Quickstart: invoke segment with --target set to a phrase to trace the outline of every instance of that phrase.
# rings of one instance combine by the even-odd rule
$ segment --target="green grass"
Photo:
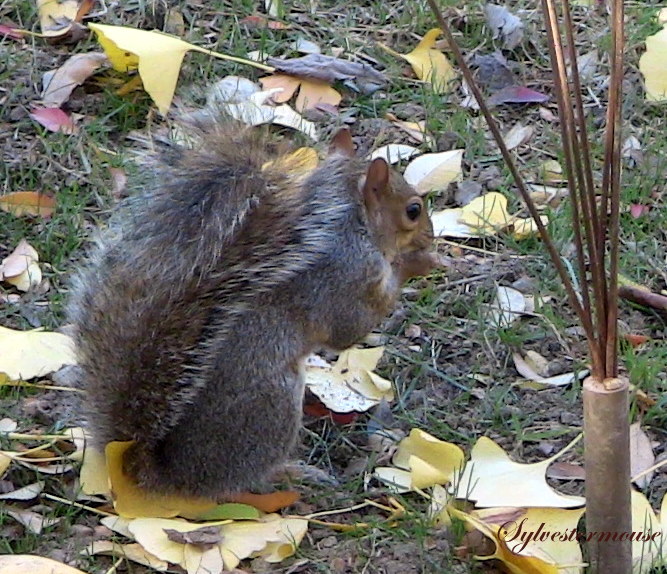
[[[539,240],[501,237],[464,243],[460,249],[444,242],[437,249],[451,258],[452,267],[412,284],[399,312],[382,327],[388,347],[379,372],[395,382],[396,396],[388,428],[421,428],[468,451],[480,436],[490,436],[517,459],[528,463],[546,458],[542,448],[562,449],[581,429],[580,384],[537,392],[518,388],[511,352],[534,350],[575,370],[585,367],[587,360],[584,341],[571,328],[577,325],[557,276]],[[19,305],[0,304],[0,325],[20,329],[61,327],[69,277],[83,259],[88,242],[98,226],[103,226],[115,203],[110,168],[121,168],[136,182],[147,176],[132,160],[134,143],[126,136],[161,124],[147,94],[138,91],[122,97],[115,94],[126,78],[108,69],[75,91],[84,117],[77,136],[48,133],[23,113],[38,96],[42,73],[61,64],[70,53],[100,49],[92,36],[74,47],[49,45],[37,38],[29,38],[24,46],[0,39],[0,52],[9,56],[0,71],[1,192],[36,190],[54,194],[59,206],[50,221],[0,214],[0,258],[5,257],[24,236],[37,250],[51,288],[44,294],[26,294]],[[406,54],[435,23],[423,4],[394,1],[345,3],[333,0],[287,7],[291,30],[250,29],[239,23],[258,9],[255,2],[235,0],[182,7],[187,42],[238,56],[260,49],[274,56],[296,56],[287,45],[301,35],[326,48],[344,46],[348,55],[381,67],[391,81],[384,92],[364,96],[344,89],[343,111],[353,110],[358,125],[362,120],[381,118],[407,104],[415,105],[426,125],[437,141],[450,131],[464,148],[464,176],[474,178],[483,167],[498,166],[512,214],[524,208],[478,113],[459,107],[460,92],[440,96],[404,73],[408,64],[377,47],[378,41]],[[624,117],[625,134],[639,137],[644,161],[624,168],[623,208],[633,203],[652,203],[653,209],[637,220],[624,211],[621,220],[621,272],[656,291],[666,288],[667,212],[662,191],[667,154],[665,108],[644,103],[636,68],[645,37],[659,29],[654,17],[657,3],[628,4],[628,88]],[[454,559],[451,548],[462,542],[464,532],[458,522],[447,532],[425,522],[423,499],[409,494],[398,498],[407,512],[390,526],[379,511],[348,513],[345,522],[369,522],[369,529],[343,535],[315,526],[310,543],[302,545],[295,560],[308,560],[307,572],[332,572],[331,560],[342,561],[355,572],[380,572],[408,564],[416,572],[476,572],[484,569],[469,559]],[[368,417],[342,427],[327,421],[308,421],[301,456],[309,463],[338,476],[342,484],[334,489],[306,487],[304,497],[314,512],[350,506],[383,493],[360,472],[343,475],[349,462],[359,460],[371,472],[379,456],[368,447]],[[665,318],[621,301],[622,331],[652,338],[639,349],[622,346],[621,368],[633,384],[656,400],[651,406],[633,399],[631,414],[664,450],[667,422],[667,362]],[[545,159],[560,158],[558,126],[540,119],[537,106],[501,106],[494,111],[504,133],[519,122],[536,127],[532,141],[515,152],[526,179],[532,179]],[[258,70],[189,52],[181,71],[177,94],[183,105],[203,105],[207,88],[227,73],[258,79]],[[535,283],[535,294],[552,297],[535,315],[500,330],[490,323],[488,307],[498,285],[509,285],[525,274]],[[63,519],[41,537],[27,533],[12,540],[0,535],[0,553],[47,553],[62,546],[73,525],[93,520],[90,514],[44,498],[49,514]],[[548,92],[550,67],[539,20],[531,9],[522,13],[531,40],[506,57],[518,63],[517,74],[527,85]],[[453,23],[464,53],[491,53],[496,47],[484,22],[482,2],[463,4],[450,0],[440,4],[459,9]],[[550,231],[564,259],[574,264],[568,202],[547,210]],[[37,422],[20,414],[23,398],[41,396],[39,391],[0,387],[0,415],[19,419],[20,429],[40,428]],[[158,21],[146,3],[109,10],[102,23],[151,28]],[[582,51],[608,44],[604,20],[594,13],[577,31]],[[35,4],[24,0],[0,6],[0,23],[8,19],[37,31]],[[598,102],[605,100],[600,81],[585,94],[591,113],[591,134],[601,136]],[[369,130],[358,135],[379,145],[392,142],[397,132]],[[18,487],[41,478],[31,471],[13,468],[8,477]],[[80,563],[86,571],[105,572],[112,563],[106,558],[90,558]],[[667,487],[666,480],[655,478],[647,493],[656,507]],[[64,482],[49,477],[46,491],[66,498],[70,477]],[[452,204],[444,192],[430,199],[437,210]],[[0,532],[15,522],[0,508]],[[410,340],[405,331],[412,325],[420,326],[421,335]],[[511,9],[533,8],[534,3],[520,2]],[[0,449],[17,446],[0,438]],[[581,462],[581,450],[572,453],[572,460]],[[604,59],[597,74],[606,74]],[[338,125],[338,117],[323,122]],[[598,143],[594,155],[602,159]],[[555,112],[553,101],[544,106]]]

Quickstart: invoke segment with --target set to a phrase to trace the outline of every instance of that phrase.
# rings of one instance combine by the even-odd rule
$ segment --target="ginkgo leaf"
[[[82,464],[80,472],[80,481],[82,492],[88,495],[95,495],[97,494],[110,495],[109,477],[106,465],[105,455],[96,449],[89,446],[85,450]]]
[[[0,266],[0,279],[15,286],[21,291],[27,292],[32,287],[39,285],[42,280],[42,273],[38,263],[39,257],[37,251],[24,239],[22,239],[12,253],[6,258],[2,262]]]
[[[40,556],[21,554],[8,555],[0,556],[0,574],[16,574],[20,573],[41,574],[86,574],[85,572],[52,559]]]
[[[31,500],[40,495],[44,487],[44,482],[38,482],[36,483],[32,483],[12,491],[0,494],[0,499],[5,500]]]
[[[632,551],[634,568],[632,573],[641,574],[648,574],[654,571],[653,566],[663,561],[667,562],[667,545],[664,540],[667,524],[667,494],[662,501],[660,522],[646,497],[641,493],[633,489],[631,495],[632,521],[632,531],[642,533],[644,535],[632,539]],[[661,536],[655,534],[662,532]]]
[[[169,563],[154,556],[145,549],[139,543],[121,544],[108,540],[97,540],[84,549],[81,554],[90,556],[95,555],[103,555],[126,558],[135,562],[151,568],[160,572],[167,571],[169,567]]]
[[[364,412],[382,400],[392,401],[394,397],[391,382],[372,372],[384,351],[383,346],[369,349],[350,349],[341,353],[335,365],[320,366],[306,365],[306,385],[328,408],[337,413],[358,412]]]
[[[516,574],[581,574],[583,565],[581,553],[576,537],[572,542],[567,542],[567,535],[575,529],[584,509],[564,510],[556,508],[535,509],[511,508],[494,508],[466,513],[450,506],[449,511],[452,516],[462,520],[471,528],[477,530],[495,543],[496,551],[490,555],[475,557],[482,560],[496,559],[502,561],[509,572]],[[541,531],[549,531],[543,540],[523,542],[529,539],[525,531],[529,531],[540,536]],[[550,535],[556,531],[556,540],[551,540]]]
[[[40,24],[43,36],[54,37],[63,35],[68,32],[76,18],[79,8],[77,0],[38,0],[37,5],[40,18]]]
[[[457,485],[455,492],[456,498],[464,498],[475,501],[478,507],[489,507],[506,506],[523,507],[528,506],[569,508],[583,505],[585,501],[582,497],[563,495],[558,493],[547,484],[545,477],[547,466],[573,446],[576,440],[554,456],[538,463],[526,464],[513,462],[500,446],[487,437],[481,437],[476,443],[471,452],[471,456]]]
[[[445,189],[448,184],[460,178],[463,149],[456,149],[445,152],[424,154],[409,163],[404,173],[404,177],[407,182],[415,187],[418,193],[422,194]]]
[[[72,339],[63,334],[37,330],[27,331],[17,331],[0,326],[0,373],[6,373],[11,380],[26,380],[36,377],[43,376],[59,369],[64,365],[76,364],[74,345]]]
[[[465,238],[477,236],[470,227],[460,222],[462,212],[462,208],[453,208],[432,212],[431,217],[435,237],[442,237]]]
[[[204,49],[186,42],[177,37],[156,31],[148,31],[126,27],[95,24],[89,24],[89,28],[96,33],[99,41],[115,70],[123,72],[138,70],[145,89],[155,103],[162,114],[166,114],[173,98],[183,58],[187,51],[197,51],[215,57],[255,66],[267,71],[274,71],[269,67],[252,61],[234,57]]]
[[[397,467],[411,470],[412,478],[412,487],[417,488],[424,488],[437,484],[443,484],[453,481],[464,465],[464,452],[456,445],[442,441],[419,429],[412,429],[408,437],[401,441],[392,461]]]
[[[143,490],[136,485],[133,480],[123,472],[123,456],[126,450],[132,445],[134,441],[120,442],[115,441],[107,444],[105,450],[106,463],[114,501],[114,508],[118,514],[129,518],[142,517],[173,517],[179,515],[189,517],[195,517],[216,507],[217,503],[211,500],[202,498],[191,498],[180,496],[171,496]]]
[[[631,476],[634,477],[655,465],[655,458],[650,439],[642,429],[640,423],[633,423],[630,427],[630,456]],[[649,484],[653,476],[652,471],[642,475],[642,477],[634,481],[640,488],[646,488]]]
[[[491,305],[491,321],[493,325],[499,328],[505,328],[509,326],[526,311],[526,300],[524,295],[518,290],[504,286],[498,286],[494,299]]]
[[[19,191],[10,193],[0,196],[0,209],[18,217],[25,215],[39,216],[45,218],[49,217],[53,214],[56,204],[55,198],[39,192],[31,191]]]
[[[482,235],[489,231],[494,232],[508,226],[511,222],[511,218],[508,213],[507,208],[508,199],[502,194],[497,192],[490,192],[474,199],[462,208],[460,221],[477,231]]]
[[[307,79],[302,79],[295,104],[295,109],[300,112],[317,108],[318,105],[328,105],[335,108],[339,105],[342,99],[341,94],[327,83],[315,80]]]
[[[639,68],[644,77],[646,93],[646,99],[650,101],[665,101],[667,98],[667,67],[664,62],[667,62],[667,26],[655,34],[646,38],[646,50],[639,60]]]
[[[31,510],[17,509],[13,510],[7,509],[6,511],[8,515],[13,517],[18,522],[21,524],[30,532],[38,535],[42,533],[43,529],[54,525],[61,521],[61,518],[47,518],[36,512],[30,511]]]
[[[419,79],[431,84],[435,92],[441,94],[450,91],[450,83],[456,76],[452,66],[444,54],[435,48],[436,40],[441,33],[440,29],[435,28],[430,30],[422,39],[413,51],[405,55],[398,53],[384,45],[380,44],[385,50],[397,57],[402,58],[410,63],[416,75]]]
[[[403,493],[411,491],[414,488],[412,480],[412,473],[408,470],[400,469],[393,467],[376,467],[373,473],[375,477],[386,485],[389,486],[391,491],[397,493]]]

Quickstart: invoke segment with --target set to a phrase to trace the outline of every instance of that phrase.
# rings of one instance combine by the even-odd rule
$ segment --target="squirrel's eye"
[[[408,218],[412,221],[417,220],[421,214],[422,210],[422,206],[420,202],[416,202],[409,204],[406,208],[406,214]]]

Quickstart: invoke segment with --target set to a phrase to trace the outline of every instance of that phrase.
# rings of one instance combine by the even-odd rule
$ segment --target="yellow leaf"
[[[461,222],[469,226],[483,235],[489,232],[493,233],[498,230],[507,227],[511,221],[511,219],[507,211],[507,198],[499,192],[491,192],[474,199],[468,204],[463,207],[460,219]]]
[[[38,192],[32,191],[20,191],[10,193],[0,196],[0,209],[18,217],[25,215],[39,216],[45,218],[50,217],[55,210],[56,202],[54,198]]]
[[[661,524],[646,497],[640,492],[633,490],[631,499],[632,509],[632,532],[642,532],[642,537],[652,538],[652,540],[640,540],[633,537],[632,547],[633,560],[636,574],[647,574],[652,571],[652,564],[659,564],[660,559],[667,562],[667,545],[664,538],[667,531],[667,495],[663,498],[661,510]],[[663,532],[661,536],[655,533]]]
[[[324,82],[308,79],[302,79],[301,82],[298,95],[295,104],[295,109],[300,112],[307,110],[316,108],[320,104],[326,104],[335,107],[339,105],[342,98],[341,94],[333,88]]]
[[[644,77],[646,93],[646,99],[650,101],[665,101],[667,98],[667,28],[664,28],[646,39],[646,52],[640,57],[639,64],[640,70]]]
[[[580,506],[585,502],[582,497],[570,496],[559,494],[548,485],[545,478],[546,469],[553,461],[573,446],[576,440],[554,456],[538,463],[524,464],[513,462],[500,446],[487,437],[481,437],[472,449],[471,456],[457,485],[456,497],[475,501],[478,507],[514,506],[555,507],[566,508]]]
[[[45,332],[39,330],[25,331],[17,331],[0,326],[0,373],[4,373],[12,380],[25,380],[46,375],[66,365],[76,364],[74,345],[73,341],[67,336],[59,333]]]
[[[11,463],[12,459],[11,457],[4,453],[5,452],[0,451],[0,476],[1,478]]]
[[[496,549],[493,554],[486,556],[475,556],[481,560],[485,560],[496,559],[502,561],[510,574],[558,574],[561,572],[554,563],[539,557],[533,556],[527,556],[515,553],[507,547],[501,535],[499,535],[500,527],[493,524],[488,524],[477,516],[463,512],[450,506],[449,511],[451,516],[462,520],[469,526],[477,530],[495,543]]]
[[[0,266],[0,279],[15,286],[22,291],[27,291],[32,287],[39,285],[42,279],[42,272],[37,262],[39,258],[36,250],[23,238],[12,253],[6,258],[2,262]]]
[[[107,471],[106,462],[104,454],[89,446],[85,450],[82,464],[80,472],[80,482],[83,493],[90,495],[102,494],[106,495],[110,494],[109,476]]]
[[[186,570],[188,574],[199,574],[203,573],[210,574],[220,574],[223,570],[223,561],[220,550],[217,546],[211,548],[190,544],[186,544],[184,550],[184,561],[182,565]]]
[[[88,25],[95,32],[113,67],[118,71],[126,72],[138,68],[146,92],[150,95],[162,114],[166,114],[173,98],[183,58],[186,52],[198,48],[173,36],[154,31],[148,31],[130,28],[95,24]]]
[[[411,477],[412,487],[421,489],[435,485],[450,482],[457,476],[464,464],[464,452],[456,445],[442,441],[419,429],[412,429],[409,436],[401,441],[392,461],[397,467],[411,470]]]
[[[435,48],[436,39],[441,33],[440,29],[435,28],[430,30],[423,38],[414,50],[408,54],[402,55],[386,48],[387,47],[381,46],[391,53],[408,61],[419,79],[431,84],[435,92],[441,94],[450,91],[450,82],[456,75],[450,63],[447,59],[444,54]]]
[[[133,441],[121,442],[116,442],[107,443],[105,450],[107,469],[111,486],[112,495],[114,499],[114,508],[119,515],[131,518],[142,517],[150,517],[169,518],[179,515],[189,517],[195,517],[217,507],[217,502],[207,499],[163,495],[143,490],[136,485],[123,471],[122,464],[124,452],[133,444]]]
[[[520,219],[516,219],[512,224],[512,236],[518,240],[537,235],[538,231],[537,225],[531,216],[530,218]],[[541,221],[545,227],[548,223],[548,216],[540,216]]]
[[[278,518],[280,540],[269,542],[263,551],[260,552],[260,556],[266,561],[270,563],[277,563],[294,554],[296,548],[302,540],[306,533],[308,528],[308,521],[303,519],[289,518]]]
[[[79,7],[77,0],[38,0],[37,5],[40,18],[40,25],[43,35],[49,37],[54,37],[62,35],[68,32],[76,18]]]
[[[39,556],[22,554],[24,555],[10,555],[0,556],[0,574],[21,574],[25,573],[34,574],[85,574],[85,572],[49,558]]]
[[[146,551],[141,545],[136,543],[130,544],[121,544],[107,540],[96,540],[80,553],[87,555],[98,555],[98,554],[125,558],[146,566],[158,571],[166,571],[169,566],[168,562],[160,559]]]
[[[376,467],[373,474],[377,479],[389,486],[393,493],[403,493],[411,491],[414,488],[412,482],[412,473],[408,470],[399,469],[394,467]]]

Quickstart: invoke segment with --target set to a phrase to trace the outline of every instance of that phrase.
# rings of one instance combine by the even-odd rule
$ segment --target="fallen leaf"
[[[434,146],[434,141],[433,137],[427,134],[425,124],[427,123],[423,120],[416,122],[412,122],[400,120],[390,112],[384,115],[394,125],[405,133],[418,144],[426,143],[430,147]]]
[[[322,104],[337,107],[342,99],[341,94],[326,83],[321,81],[295,77],[282,74],[274,74],[274,75],[262,78],[259,80],[265,90],[281,89],[271,98],[277,103],[285,103],[291,98],[298,88],[298,93],[295,105],[295,109],[300,112],[311,109],[315,109]]]
[[[391,484],[397,485],[402,489],[423,489],[438,484],[442,485],[452,482],[458,475],[464,463],[464,453],[458,446],[442,441],[419,429],[412,429],[409,436],[400,442],[392,461],[395,466],[404,471],[409,471],[407,475],[403,472],[396,473],[386,467],[375,468],[375,476],[380,479]]]
[[[183,515],[187,517],[195,517],[213,509],[218,505],[210,499],[176,496],[172,496],[145,491],[138,487],[131,478],[126,475],[123,470],[122,459],[124,453],[133,443],[133,441],[121,442],[115,441],[107,444],[105,450],[107,468],[115,510],[119,515],[129,518],[145,517],[170,518],[179,515]],[[154,553],[161,558],[165,558],[161,554]]]
[[[10,492],[0,494],[0,499],[5,500],[31,500],[37,497],[42,491],[44,486],[44,482],[39,482],[30,484]]]
[[[81,489],[84,494],[91,495],[103,494],[111,496],[108,471],[107,471],[105,455],[91,446],[86,446],[84,453],[83,460],[80,472],[80,481]]]
[[[630,212],[631,216],[635,219],[641,218],[649,213],[651,208],[649,205],[645,205],[634,203],[630,205]]]
[[[20,29],[1,24],[0,25],[0,35],[2,38],[7,37],[17,40],[22,40],[24,35],[25,31]]]
[[[664,65],[667,60],[667,26],[653,35],[646,38],[646,50],[639,60],[639,68],[644,77],[646,96],[646,100],[656,102],[665,101],[667,98],[667,67]]]
[[[41,97],[43,106],[47,108],[58,108],[68,100],[73,90],[80,85],[98,69],[108,61],[105,54],[92,52],[72,55],[60,68],[44,74],[43,81],[44,88]]]
[[[528,142],[534,133],[534,129],[530,126],[524,126],[521,124],[517,124],[512,127],[508,133],[502,136],[508,150],[514,149]]]
[[[498,286],[494,299],[491,305],[491,321],[493,325],[499,328],[507,328],[526,311],[526,301],[524,295],[520,292],[512,288],[504,286]]]
[[[435,237],[467,238],[476,236],[470,227],[460,222],[462,212],[462,208],[452,208],[434,212],[431,214],[431,218]]]
[[[264,90],[279,90],[271,98],[277,103],[285,103],[291,99],[299,87],[301,80],[296,77],[283,74],[273,74],[273,75],[260,78],[259,80]]]
[[[128,559],[161,572],[167,571],[169,567],[169,563],[156,557],[148,552],[139,543],[125,544],[121,544],[108,540],[99,540],[92,543],[80,553],[87,556],[98,555],[104,555]]]
[[[493,106],[508,103],[543,103],[549,100],[549,96],[523,86],[509,86],[499,90],[490,96],[487,101],[488,105]]]
[[[496,550],[493,554],[474,557],[481,560],[489,560],[493,559],[500,560],[512,574],[559,574],[559,570],[551,561],[547,562],[541,557],[523,555],[512,552],[503,541],[500,526],[487,523],[474,514],[469,514],[450,506],[449,511],[450,515],[465,522],[468,527],[478,531],[495,543]]]
[[[520,19],[509,11],[506,7],[493,4],[486,4],[485,9],[485,13],[488,25],[492,32],[494,39],[500,39],[504,49],[511,50],[517,47],[523,40],[523,24]]]
[[[296,41],[295,41],[290,44],[290,48],[295,51],[305,54],[321,54],[321,49],[316,43],[306,39],[302,37],[298,37]]]
[[[43,529],[54,525],[61,521],[61,518],[47,518],[35,512],[28,510],[15,510],[7,509],[6,512],[26,528],[28,531],[38,535],[41,534]]]
[[[393,55],[408,61],[411,65],[418,79],[431,84],[435,92],[439,94],[448,93],[451,89],[451,82],[456,76],[452,66],[444,54],[435,48],[437,38],[441,33],[441,29],[435,28],[428,31],[413,51],[407,54],[401,54],[382,44],[380,46]]]
[[[406,168],[404,175],[405,180],[416,189],[419,194],[423,195],[430,192],[444,190],[448,184],[460,178],[463,153],[463,149],[455,149],[445,152],[424,154],[411,161]]]
[[[11,380],[25,380],[46,375],[59,369],[64,365],[76,364],[73,340],[64,334],[36,330],[28,331],[17,331],[0,326],[0,373],[6,373]]]
[[[475,501],[477,507],[550,507],[567,508],[581,506],[586,502],[582,497],[563,495],[558,493],[546,483],[545,474],[549,465],[573,446],[574,442],[552,457],[538,463],[526,464],[513,462],[500,446],[487,437],[481,437],[474,446],[469,460],[455,490],[455,497]]]
[[[648,574],[655,571],[652,566],[659,565],[661,561],[667,561],[667,546],[664,540],[664,534],[667,530],[667,494],[663,497],[660,516],[659,520],[646,497],[641,493],[633,489],[631,493],[632,523],[632,531],[644,534],[632,539],[633,574]]]
[[[18,428],[18,424],[15,420],[8,418],[0,419],[0,433],[5,433],[14,432]]]
[[[409,159],[415,155],[420,153],[418,149],[412,146],[401,144],[391,144],[382,146],[371,153],[368,159],[371,161],[377,158],[383,158],[390,164],[394,164],[406,159]]]
[[[563,480],[585,480],[585,470],[583,466],[570,463],[557,461],[547,468],[546,477]]]
[[[31,191],[22,191],[18,192],[13,192],[0,196],[0,209],[19,217],[25,215],[31,215],[46,218],[50,217],[54,212],[56,204],[55,198],[39,192]]]
[[[21,574],[25,573],[36,574],[86,574],[85,572],[49,558],[38,556],[22,554],[10,555],[0,556],[0,574]]]
[[[649,341],[650,339],[648,336],[636,334],[625,334],[621,337],[630,344],[634,349]]]
[[[33,119],[48,130],[54,132],[58,132],[70,135],[77,133],[77,127],[72,116],[59,108],[47,108],[37,107],[32,109],[29,115]]]
[[[314,394],[329,408],[337,413],[364,412],[384,399],[391,402],[394,397],[391,383],[372,372],[384,351],[383,346],[369,349],[349,349],[342,352],[334,366],[328,365],[324,367],[311,365],[306,365],[306,386]]]
[[[354,91],[366,94],[370,94],[376,91],[387,83],[386,77],[368,64],[354,62],[340,58],[318,54],[310,54],[303,57],[291,59],[268,58],[267,63],[275,68],[275,72],[280,72],[301,78],[306,78],[310,80],[318,80],[330,85],[338,81],[342,82]]]
[[[235,503],[239,503],[238,505],[251,507],[265,513],[271,513],[290,506],[296,502],[300,497],[298,493],[294,491],[274,491],[276,492],[262,494],[250,493],[238,493],[231,497]],[[228,511],[217,510],[230,505],[224,505],[197,517],[199,518],[218,515],[220,520]]]
[[[40,18],[40,24],[43,35],[49,37],[55,37],[64,35],[69,31],[76,19],[79,8],[78,4],[78,0],[37,0],[37,6]]]
[[[14,250],[8,257],[4,259],[0,265],[0,279],[15,286],[21,291],[26,292],[40,284],[42,280],[42,273],[38,263],[38,252],[23,238]]]
[[[633,423],[630,427],[630,458],[631,476],[634,477],[642,473],[655,464],[655,456],[651,444],[651,440],[641,428],[640,423]],[[638,487],[644,489],[649,485],[654,474],[654,470],[633,481]]]

